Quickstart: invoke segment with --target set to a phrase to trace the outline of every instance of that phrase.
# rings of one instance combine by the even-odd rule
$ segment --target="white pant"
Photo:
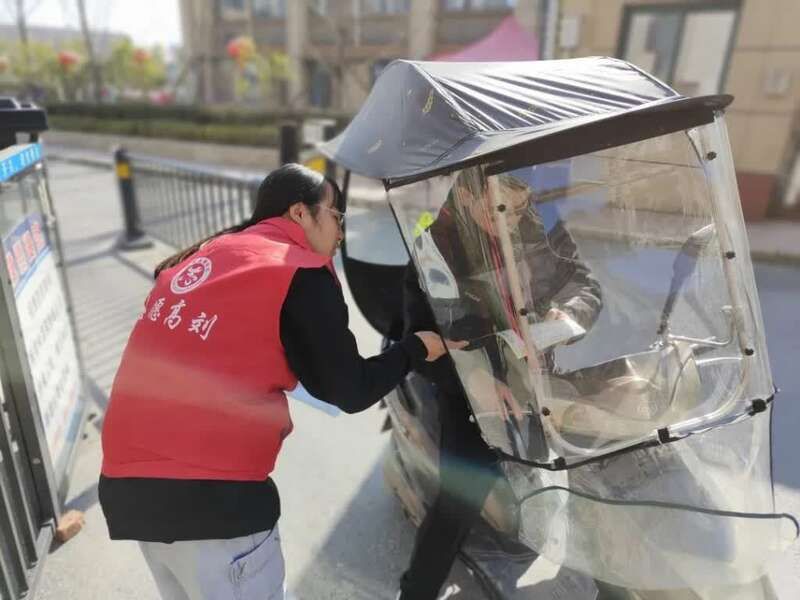
[[[285,569],[277,524],[275,529],[237,538],[216,540],[182,541],[172,543],[140,542],[140,546],[158,587],[160,594],[164,600],[284,600],[284,585]]]

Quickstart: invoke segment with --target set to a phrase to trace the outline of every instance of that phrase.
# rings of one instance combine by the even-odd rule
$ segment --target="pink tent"
[[[514,16],[510,14],[491,32],[487,36],[456,52],[431,56],[429,60],[444,61],[502,61],[535,60],[539,59],[539,44],[538,37],[522,28]]]

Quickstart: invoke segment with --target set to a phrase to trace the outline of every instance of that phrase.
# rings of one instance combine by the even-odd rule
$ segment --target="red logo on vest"
[[[173,293],[178,294],[184,294],[189,292],[201,285],[210,276],[212,269],[212,265],[211,260],[206,257],[197,257],[184,267],[172,278],[170,288]]]

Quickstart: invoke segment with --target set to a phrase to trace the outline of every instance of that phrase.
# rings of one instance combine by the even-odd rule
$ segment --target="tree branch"
[[[354,15],[348,15],[348,19],[334,18],[329,15],[322,15],[312,10],[313,14],[327,25],[334,34],[334,45],[336,50],[333,54],[333,58],[320,50],[312,44],[308,46],[315,61],[325,66],[328,71],[337,78],[337,82],[340,89],[344,79],[344,67],[349,63],[359,61],[348,61],[345,55],[348,40],[352,40],[354,27],[346,23],[354,19]],[[357,69],[350,74],[362,90],[367,91],[371,88],[371,77],[365,78]],[[396,58],[382,49],[372,58],[372,62],[378,60]],[[394,43],[399,44],[408,39],[406,34],[400,33]],[[371,65],[370,61],[364,61]]]

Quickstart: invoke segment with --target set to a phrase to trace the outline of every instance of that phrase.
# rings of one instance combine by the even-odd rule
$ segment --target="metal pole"
[[[560,7],[559,0],[542,0],[540,5],[539,24],[538,30],[540,34],[540,59],[545,60],[555,59],[557,37],[558,33]]]
[[[336,163],[331,159],[326,157],[325,164],[325,175],[336,182],[337,170]],[[323,129],[323,137],[324,141],[328,141],[332,139],[336,136],[336,125],[326,125]]]
[[[262,179],[258,178],[252,178],[248,186],[249,191],[250,209],[250,214],[245,215],[245,219],[250,218],[257,205],[258,199],[258,194],[260,186]]]
[[[116,244],[122,250],[140,249],[152,247],[153,242],[147,238],[141,228],[133,181],[130,159],[124,147],[118,147],[114,152],[115,171],[116,171],[123,208],[123,214],[125,225],[125,231]]]
[[[22,80],[24,92],[24,96],[29,96],[31,91],[31,83],[29,79],[30,75],[30,54],[29,37],[26,19],[26,9],[24,0],[16,0],[16,15],[18,31],[22,54],[23,71]]]
[[[280,164],[295,163],[299,161],[299,149],[297,125],[293,123],[283,123],[280,128]]]

